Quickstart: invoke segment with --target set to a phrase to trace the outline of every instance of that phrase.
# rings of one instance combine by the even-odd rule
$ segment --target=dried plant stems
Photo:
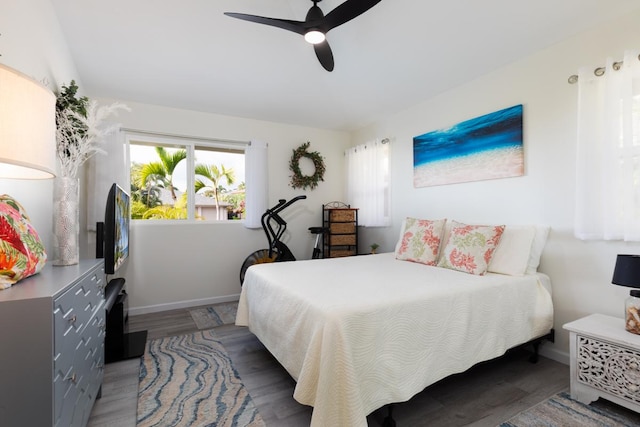
[[[57,144],[57,156],[60,162],[62,176],[75,178],[82,164],[97,153],[107,154],[101,147],[104,143],[104,137],[116,130],[118,125],[114,124],[105,126],[103,122],[109,116],[116,113],[119,109],[130,110],[127,106],[120,103],[116,103],[106,106],[98,106],[96,101],[91,100],[86,103],[86,116],[69,108],[65,108],[56,112],[57,130],[56,140]]]

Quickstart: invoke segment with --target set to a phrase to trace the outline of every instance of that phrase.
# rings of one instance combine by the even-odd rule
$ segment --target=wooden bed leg
[[[389,404],[387,405],[386,406],[388,411],[388,415],[384,419],[382,425],[384,427],[396,427],[396,423],[394,419],[393,418],[393,412],[394,404]]]

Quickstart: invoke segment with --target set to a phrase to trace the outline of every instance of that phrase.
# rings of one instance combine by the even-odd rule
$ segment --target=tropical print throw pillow
[[[484,275],[497,246],[504,231],[505,225],[494,226],[474,225],[469,225],[453,221],[450,234],[437,266],[479,275]]]
[[[32,225],[24,209],[15,199],[7,195],[0,195],[0,289],[5,289],[22,279],[39,272],[45,264],[47,257],[44,246]]]
[[[396,249],[396,258],[400,260],[405,260],[430,265],[436,265],[439,249],[446,220],[426,220],[407,217],[405,221],[403,231],[400,237],[400,241]]]

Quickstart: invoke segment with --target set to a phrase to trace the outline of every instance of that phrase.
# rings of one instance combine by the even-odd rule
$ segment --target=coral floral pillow
[[[396,248],[396,258],[400,260],[404,260],[421,263],[428,265],[436,265],[437,257],[446,220],[424,220],[412,218],[406,218],[399,242]]]
[[[47,258],[45,249],[36,231],[33,227],[23,207],[16,201],[8,195],[1,195],[0,200],[0,289],[6,289],[18,281],[39,272],[45,264]]]
[[[497,246],[504,231],[505,225],[495,226],[469,225],[453,221],[449,237],[437,266],[465,272],[477,275],[484,275]]]

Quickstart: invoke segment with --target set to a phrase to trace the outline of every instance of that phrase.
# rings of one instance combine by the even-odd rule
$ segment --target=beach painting
[[[501,178],[520,176],[524,174],[523,130],[523,107],[521,104],[459,123],[451,127],[430,132],[413,138],[414,158],[414,188]]]

